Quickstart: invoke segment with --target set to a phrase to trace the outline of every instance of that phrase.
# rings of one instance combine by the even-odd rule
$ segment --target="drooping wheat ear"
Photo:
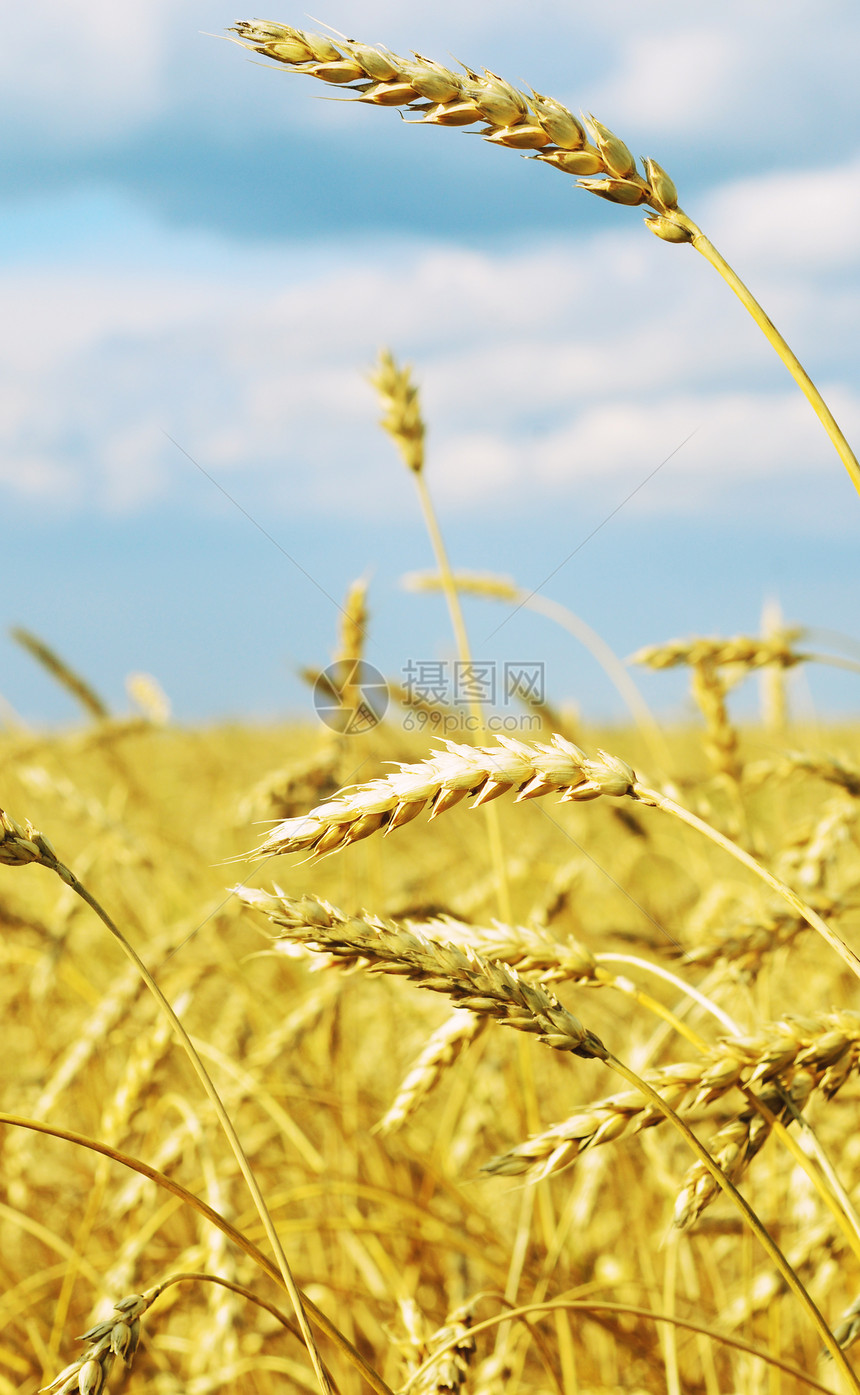
[[[476,1347],[475,1341],[470,1332],[473,1319],[471,1304],[466,1304],[449,1314],[444,1325],[434,1331],[411,1299],[400,1301],[400,1312],[407,1334],[407,1341],[397,1343],[404,1348],[406,1371],[398,1389],[412,1395],[455,1395],[465,1388]],[[432,1360],[438,1351],[439,1356]]]
[[[482,133],[487,142],[531,154],[535,159],[578,177],[578,187],[616,204],[649,207],[646,226],[665,242],[692,244],[719,273],[745,306],[810,402],[860,494],[860,465],[824,400],[795,355],[739,277],[693,220],[679,207],[677,190],[671,178],[654,159],[645,158],[641,174],[627,145],[593,116],[579,120],[561,103],[535,91],[521,92],[487,69],[479,73],[465,66],[461,75],[414,52],[408,61],[388,50],[345,39],[337,40],[270,21],[240,21],[233,29],[239,44],[290,68],[352,92],[351,100],[412,111],[417,123],[459,127],[483,122]]]
[[[812,1019],[787,1018],[767,1025],[760,1031],[747,1037],[724,1038],[698,1061],[674,1063],[647,1073],[644,1078],[672,1108],[693,1109],[721,1098],[737,1087],[779,1086],[780,1090],[794,1090],[796,1083],[800,1105],[814,1089],[830,1098],[839,1090],[860,1059],[860,1014],[842,1011]],[[661,1123],[663,1116],[634,1089],[588,1104],[574,1115],[486,1164],[485,1171],[510,1175],[527,1172],[540,1178],[575,1161],[585,1150]],[[782,1094],[776,1103],[763,1099],[776,1116],[786,1103]]]
[[[810,656],[794,651],[792,644],[800,634],[800,630],[788,630],[764,639],[743,636],[725,640],[699,637],[642,648],[632,655],[629,661],[660,670],[684,664],[690,667],[692,692],[705,720],[707,734],[705,750],[713,769],[736,784],[740,781],[743,770],[738,754],[738,735],[729,718],[726,702],[728,692],[749,670],[771,668],[784,670],[804,661]]]
[[[789,750],[784,752],[775,760],[757,762],[746,770],[748,779],[763,783],[774,776],[784,778],[798,771],[807,772],[826,782],[839,786],[854,798],[860,798],[860,767],[843,758],[838,758],[825,754]]]
[[[466,67],[461,75],[415,53],[409,61],[385,49],[375,49],[354,41],[329,38],[276,23],[240,22],[234,28],[244,46],[294,69],[355,92],[354,100],[384,106],[399,106],[415,113],[419,122],[449,127],[483,123],[482,135],[490,143],[534,154],[536,159],[579,178],[580,187],[618,204],[650,206],[655,215],[645,221],[659,237],[672,242],[692,242],[695,228],[678,207],[677,191],[671,179],[654,160],[644,160],[645,177],[638,173],[634,157],[622,141],[592,116],[581,122],[562,104],[537,92],[523,93],[486,68],[481,74]]]
[[[777,949],[788,945],[810,928],[802,917],[780,909],[773,909],[764,916],[748,916],[738,923],[714,932],[684,953],[684,963],[710,967],[720,964],[730,964],[747,979],[753,980],[762,968],[767,957]],[[843,906],[839,899],[825,898],[815,901],[815,909],[821,915],[829,919],[838,915]]]
[[[106,1384],[108,1375],[116,1357],[121,1359],[126,1370],[131,1367],[139,1342],[141,1317],[163,1290],[162,1284],[140,1294],[132,1294],[119,1301],[115,1306],[116,1317],[99,1323],[83,1334],[80,1340],[88,1343],[88,1347],[77,1361],[70,1364],[43,1389],[56,1395],[71,1395],[74,1391],[82,1395],[100,1395]]]
[[[78,674],[47,644],[33,633],[21,627],[10,629],[10,636],[23,648],[75,698],[83,709],[94,719],[99,721],[109,717],[108,707],[88,683]]]
[[[426,989],[448,995],[459,1006],[535,1036],[552,1048],[589,1058],[606,1059],[605,1046],[557,1001],[553,994],[521,977],[510,966],[485,959],[469,949],[430,939],[415,929],[406,929],[376,917],[364,916],[349,917],[324,901],[310,897],[293,900],[281,894],[240,886],[234,892],[244,904],[265,914],[277,928],[276,939],[302,944],[352,964],[364,963],[373,970],[416,981]]]
[[[424,444],[426,429],[422,414],[418,389],[412,380],[410,366],[398,367],[390,351],[384,348],[381,352],[377,368],[370,374],[370,382],[382,399],[385,412],[380,424],[395,442],[407,467],[417,475],[424,469]]]
[[[636,775],[626,763],[600,750],[594,759],[557,734],[551,744],[528,744],[506,736],[498,736],[498,746],[490,748],[470,747],[446,741],[447,750],[424,762],[400,765],[400,772],[339,792],[333,799],[312,809],[306,816],[285,820],[274,829],[254,855],[259,857],[309,850],[319,855],[346,846],[381,830],[390,832],[417,817],[429,803],[434,818],[470,795],[476,796],[472,809],[514,789],[520,801],[556,791],[566,800],[589,800],[605,795],[620,797],[630,793]]]
[[[840,794],[826,804],[811,829],[804,830],[805,836],[794,845],[784,850],[774,864],[775,870],[787,880],[809,894],[826,884],[829,869],[834,864],[841,849],[850,842],[857,823],[857,808],[855,802]]]
[[[732,1119],[717,1132],[708,1145],[712,1158],[731,1181],[737,1182],[770,1136],[772,1126],[757,1108],[750,1106]],[[673,1215],[673,1223],[679,1230],[690,1230],[720,1191],[710,1173],[697,1161],[688,1171],[676,1200]],[[801,1108],[812,1087],[812,1080],[807,1072],[801,1072],[792,1082],[790,1102],[778,1086],[772,1085],[755,1097],[780,1123],[786,1124],[792,1121],[795,1109]]]

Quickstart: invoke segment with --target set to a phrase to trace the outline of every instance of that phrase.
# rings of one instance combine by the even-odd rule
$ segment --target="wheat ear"
[[[106,1384],[107,1377],[116,1357],[120,1357],[126,1369],[131,1368],[139,1343],[142,1316],[164,1289],[164,1285],[159,1285],[141,1294],[131,1294],[114,1305],[116,1316],[93,1326],[79,1339],[89,1344],[78,1360],[65,1367],[43,1390],[58,1395],[100,1395]]]
[[[487,69],[480,73],[466,67],[461,75],[416,53],[410,59],[351,40],[331,38],[270,21],[241,21],[232,29],[241,45],[289,67],[354,93],[352,100],[383,106],[397,106],[415,113],[416,122],[447,126],[483,124],[482,133],[487,142],[531,154],[535,159],[578,177],[578,186],[612,203],[650,208],[645,225],[661,239],[673,243],[690,243],[717,270],[752,316],[810,402],[860,494],[860,465],[816,386],[753,295],[695,222],[679,207],[677,190],[671,178],[655,160],[645,157],[641,174],[629,148],[607,127],[592,116],[580,121],[562,104],[533,90],[524,94]]]
[[[589,1058],[605,1059],[607,1052],[601,1041],[560,1004],[550,992],[518,975],[509,965],[484,958],[469,948],[429,938],[414,927],[408,928],[375,917],[347,915],[320,899],[309,897],[294,900],[280,894],[239,885],[234,892],[245,905],[264,913],[278,929],[278,939],[302,944],[354,965],[363,962],[374,970],[417,981],[427,990],[445,994],[461,1007],[536,1036],[552,1048]]]

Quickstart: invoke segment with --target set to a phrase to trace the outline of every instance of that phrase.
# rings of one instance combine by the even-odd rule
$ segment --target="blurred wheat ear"
[[[410,59],[352,40],[331,38],[269,21],[239,21],[233,28],[241,45],[292,69],[352,92],[354,101],[409,110],[415,123],[466,127],[483,121],[482,134],[488,142],[531,154],[535,159],[577,177],[579,187],[615,204],[648,207],[646,226],[664,242],[689,243],[717,270],[748,310],[806,396],[860,494],[860,464],[818,390],[781,334],[723,256],[679,205],[675,183],[654,159],[644,158],[641,173],[630,150],[616,134],[590,114],[581,121],[562,104],[535,91],[525,94],[488,70],[455,72],[416,53]]]

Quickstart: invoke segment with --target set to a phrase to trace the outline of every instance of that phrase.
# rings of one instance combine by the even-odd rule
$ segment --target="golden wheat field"
[[[376,709],[363,656],[373,616],[366,580],[347,586],[338,630],[305,659],[321,721],[275,727],[178,727],[154,679],[130,677],[135,716],[111,713],[74,662],[24,629],[14,637],[80,705],[74,728],[43,733],[9,723],[0,731],[0,937],[3,1040],[0,1385],[5,1392],[214,1391],[468,1392],[472,1395],[860,1391],[850,1348],[860,1329],[860,1134],[857,1130],[860,729],[793,722],[788,672],[812,661],[860,667],[772,615],[760,636],[693,636],[640,650],[627,667],[572,612],[499,576],[452,572],[433,505],[419,384],[387,351],[372,372],[383,422],[414,482],[438,566],[410,584],[445,593],[459,664],[475,677],[459,597],[541,611],[590,648],[631,708],[630,725],[594,731],[575,716],[576,695],[519,690],[518,716],[502,728],[478,695],[456,707],[388,680],[386,713]],[[240,42],[266,58],[438,126],[481,125],[486,140],[536,157],[609,202],[647,208],[647,226],[664,241],[691,244],[740,296],[806,394],[856,485],[860,467],[826,406],[756,301],[679,203],[671,177],[649,158],[642,169],[612,129],[496,77],[257,20],[236,26]],[[635,686],[636,666],[686,670],[695,720],[668,731],[654,720]],[[734,689],[760,684],[758,719],[737,724]]]

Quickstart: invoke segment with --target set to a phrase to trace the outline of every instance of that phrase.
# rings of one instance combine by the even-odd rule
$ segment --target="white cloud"
[[[30,130],[49,129],[62,146],[69,137],[87,138],[101,144],[106,135],[112,140],[123,127],[133,126],[156,113],[165,103],[164,75],[168,18],[175,7],[166,0],[56,0],[33,0],[16,11],[14,24],[6,21],[0,59],[0,86],[9,116],[25,111]]]
[[[616,59],[611,76],[597,86],[589,100],[594,104],[595,116],[621,133],[625,123],[635,123],[636,129],[651,131],[656,135],[682,133],[684,139],[704,130],[725,115],[727,91],[735,80],[742,51],[739,33],[726,33],[712,24],[696,28],[689,27],[689,15],[685,15],[678,32],[638,33],[623,44],[620,61]]]
[[[430,461],[438,493],[450,508],[468,510],[487,498],[500,508],[528,491],[552,501],[632,488],[691,433],[696,435],[636,505],[658,510],[729,507],[725,484],[807,477],[813,489],[816,470],[840,468],[807,404],[790,387],[729,296],[717,294],[705,265],[677,259],[632,231],[613,238],[538,245],[507,254],[402,246],[388,254],[342,247],[304,265],[300,248],[253,262],[207,247],[198,274],[52,271],[0,280],[11,329],[2,351],[4,388],[0,408],[0,466],[8,488],[65,508],[74,500],[112,512],[134,512],[186,489],[189,475],[165,431],[199,461],[273,508],[399,510],[403,497],[390,488],[393,453],[376,431],[378,409],[364,376],[382,343],[415,362],[430,426]],[[837,319],[841,293],[804,288],[825,319]],[[839,409],[847,429],[860,431],[857,396],[843,388]]]
[[[714,193],[707,202],[707,221],[715,239],[731,244],[737,253],[768,267],[776,266],[797,271],[840,270],[860,267],[860,158],[839,165],[758,176],[734,182]]]

